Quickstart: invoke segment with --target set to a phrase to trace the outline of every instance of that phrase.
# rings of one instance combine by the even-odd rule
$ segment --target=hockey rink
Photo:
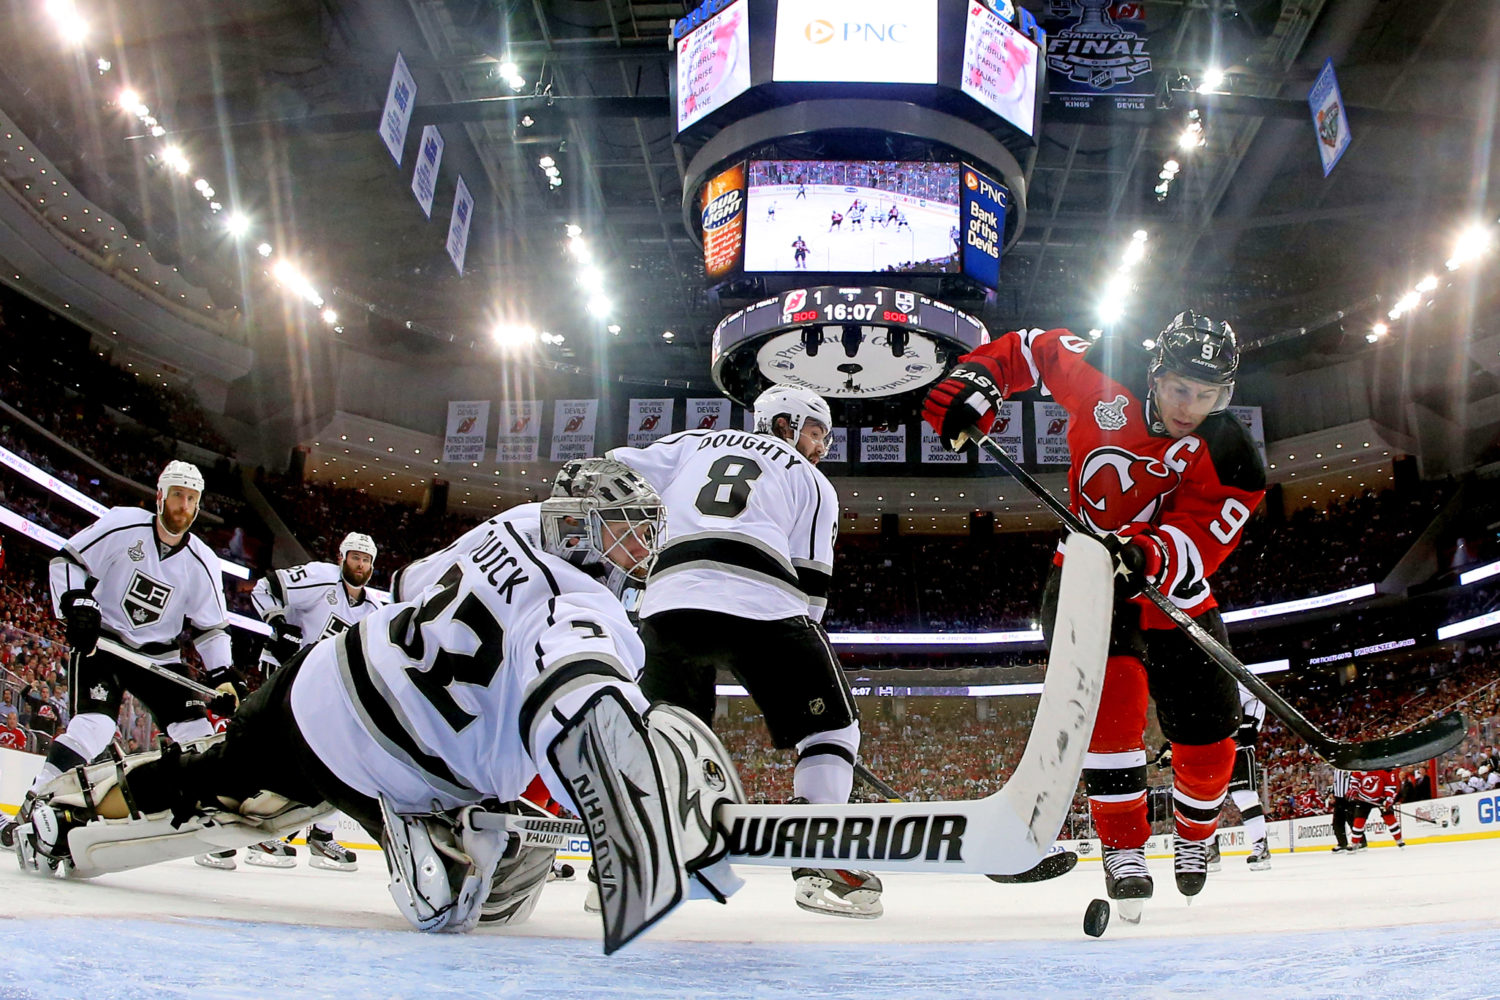
[[[879,220],[892,203],[892,193],[871,188],[836,185],[809,185],[807,198],[797,198],[795,185],[750,187],[747,197],[745,268],[746,272],[778,272],[795,270],[793,242],[800,237],[809,245],[807,270],[828,272],[883,271],[906,263],[937,260],[956,253],[957,246],[951,232],[959,224],[959,205],[930,202],[924,207],[905,200],[899,205],[910,225],[899,229],[894,222],[882,226]],[[856,228],[846,213],[855,199],[870,205],[861,226]],[[830,229],[831,214],[836,210],[846,215],[838,229]]]
[[[586,880],[549,884],[533,918],[522,927],[457,936],[423,935],[407,928],[386,893],[383,865],[375,852],[363,852],[355,874],[310,870],[301,854],[297,869],[210,871],[183,861],[81,883],[24,876],[9,856],[0,856],[2,998],[383,998],[752,997],[847,998],[1004,997],[1300,998],[1409,997],[1462,1000],[1500,996],[1500,839],[1393,847],[1388,840],[1347,858],[1323,850],[1275,855],[1270,871],[1250,872],[1241,856],[1229,856],[1191,907],[1174,890],[1168,860],[1152,862],[1158,892],[1138,927],[1115,918],[1102,939],[1088,939],[1081,931],[1083,908],[1103,891],[1099,864],[1086,860],[1065,877],[1038,885],[997,885],[977,876],[894,876],[886,879],[886,916],[866,923],[805,913],[792,905],[790,877],[782,870],[741,868],[748,885],[726,905],[690,902],[626,950],[607,960],[601,953],[598,917],[582,911]]]

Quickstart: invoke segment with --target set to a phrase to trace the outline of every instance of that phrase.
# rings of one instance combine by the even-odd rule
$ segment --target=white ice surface
[[[687,903],[641,940],[608,960],[601,955],[599,919],[582,911],[585,879],[549,885],[530,923],[510,930],[485,929],[466,936],[423,935],[408,929],[388,898],[380,856],[364,852],[354,875],[309,869],[273,870],[210,871],[184,861],[80,883],[25,876],[6,855],[0,863],[0,998],[318,998],[391,997],[844,998],[1007,997],[1316,998],[1500,998],[1500,840],[1373,849],[1352,858],[1322,852],[1275,856],[1271,871],[1251,872],[1233,855],[1191,907],[1174,891],[1168,862],[1154,862],[1157,891],[1139,927],[1115,919],[1101,940],[1084,937],[1080,920],[1090,898],[1103,895],[1099,865],[1088,861],[1064,878],[1031,886],[998,885],[976,876],[893,876],[886,878],[886,916],[869,922],[806,914],[792,905],[790,876],[773,869],[741,869],[748,886],[726,905]]]

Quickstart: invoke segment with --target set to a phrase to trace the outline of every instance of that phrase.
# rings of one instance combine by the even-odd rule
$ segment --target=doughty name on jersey
[[[770,456],[785,463],[785,468],[790,469],[803,459],[793,450],[783,446],[775,439],[767,435],[744,432],[724,432],[702,438],[697,446],[699,451],[714,447],[732,447]]]

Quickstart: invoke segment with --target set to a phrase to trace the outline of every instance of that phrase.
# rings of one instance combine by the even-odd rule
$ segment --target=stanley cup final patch
[[[157,622],[162,616],[173,592],[173,588],[151,578],[137,569],[132,576],[121,603],[122,609],[133,628],[144,628]]]
[[[1122,394],[1118,394],[1111,402],[1099,402],[1094,409],[1094,418],[1101,429],[1107,431],[1117,431],[1123,428],[1127,422],[1124,412],[1128,402],[1127,397]]]

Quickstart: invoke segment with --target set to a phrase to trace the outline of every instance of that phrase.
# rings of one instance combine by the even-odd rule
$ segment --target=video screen
[[[744,268],[746,272],[815,272],[956,273],[959,269],[959,164],[901,161],[766,160],[749,162]]]

